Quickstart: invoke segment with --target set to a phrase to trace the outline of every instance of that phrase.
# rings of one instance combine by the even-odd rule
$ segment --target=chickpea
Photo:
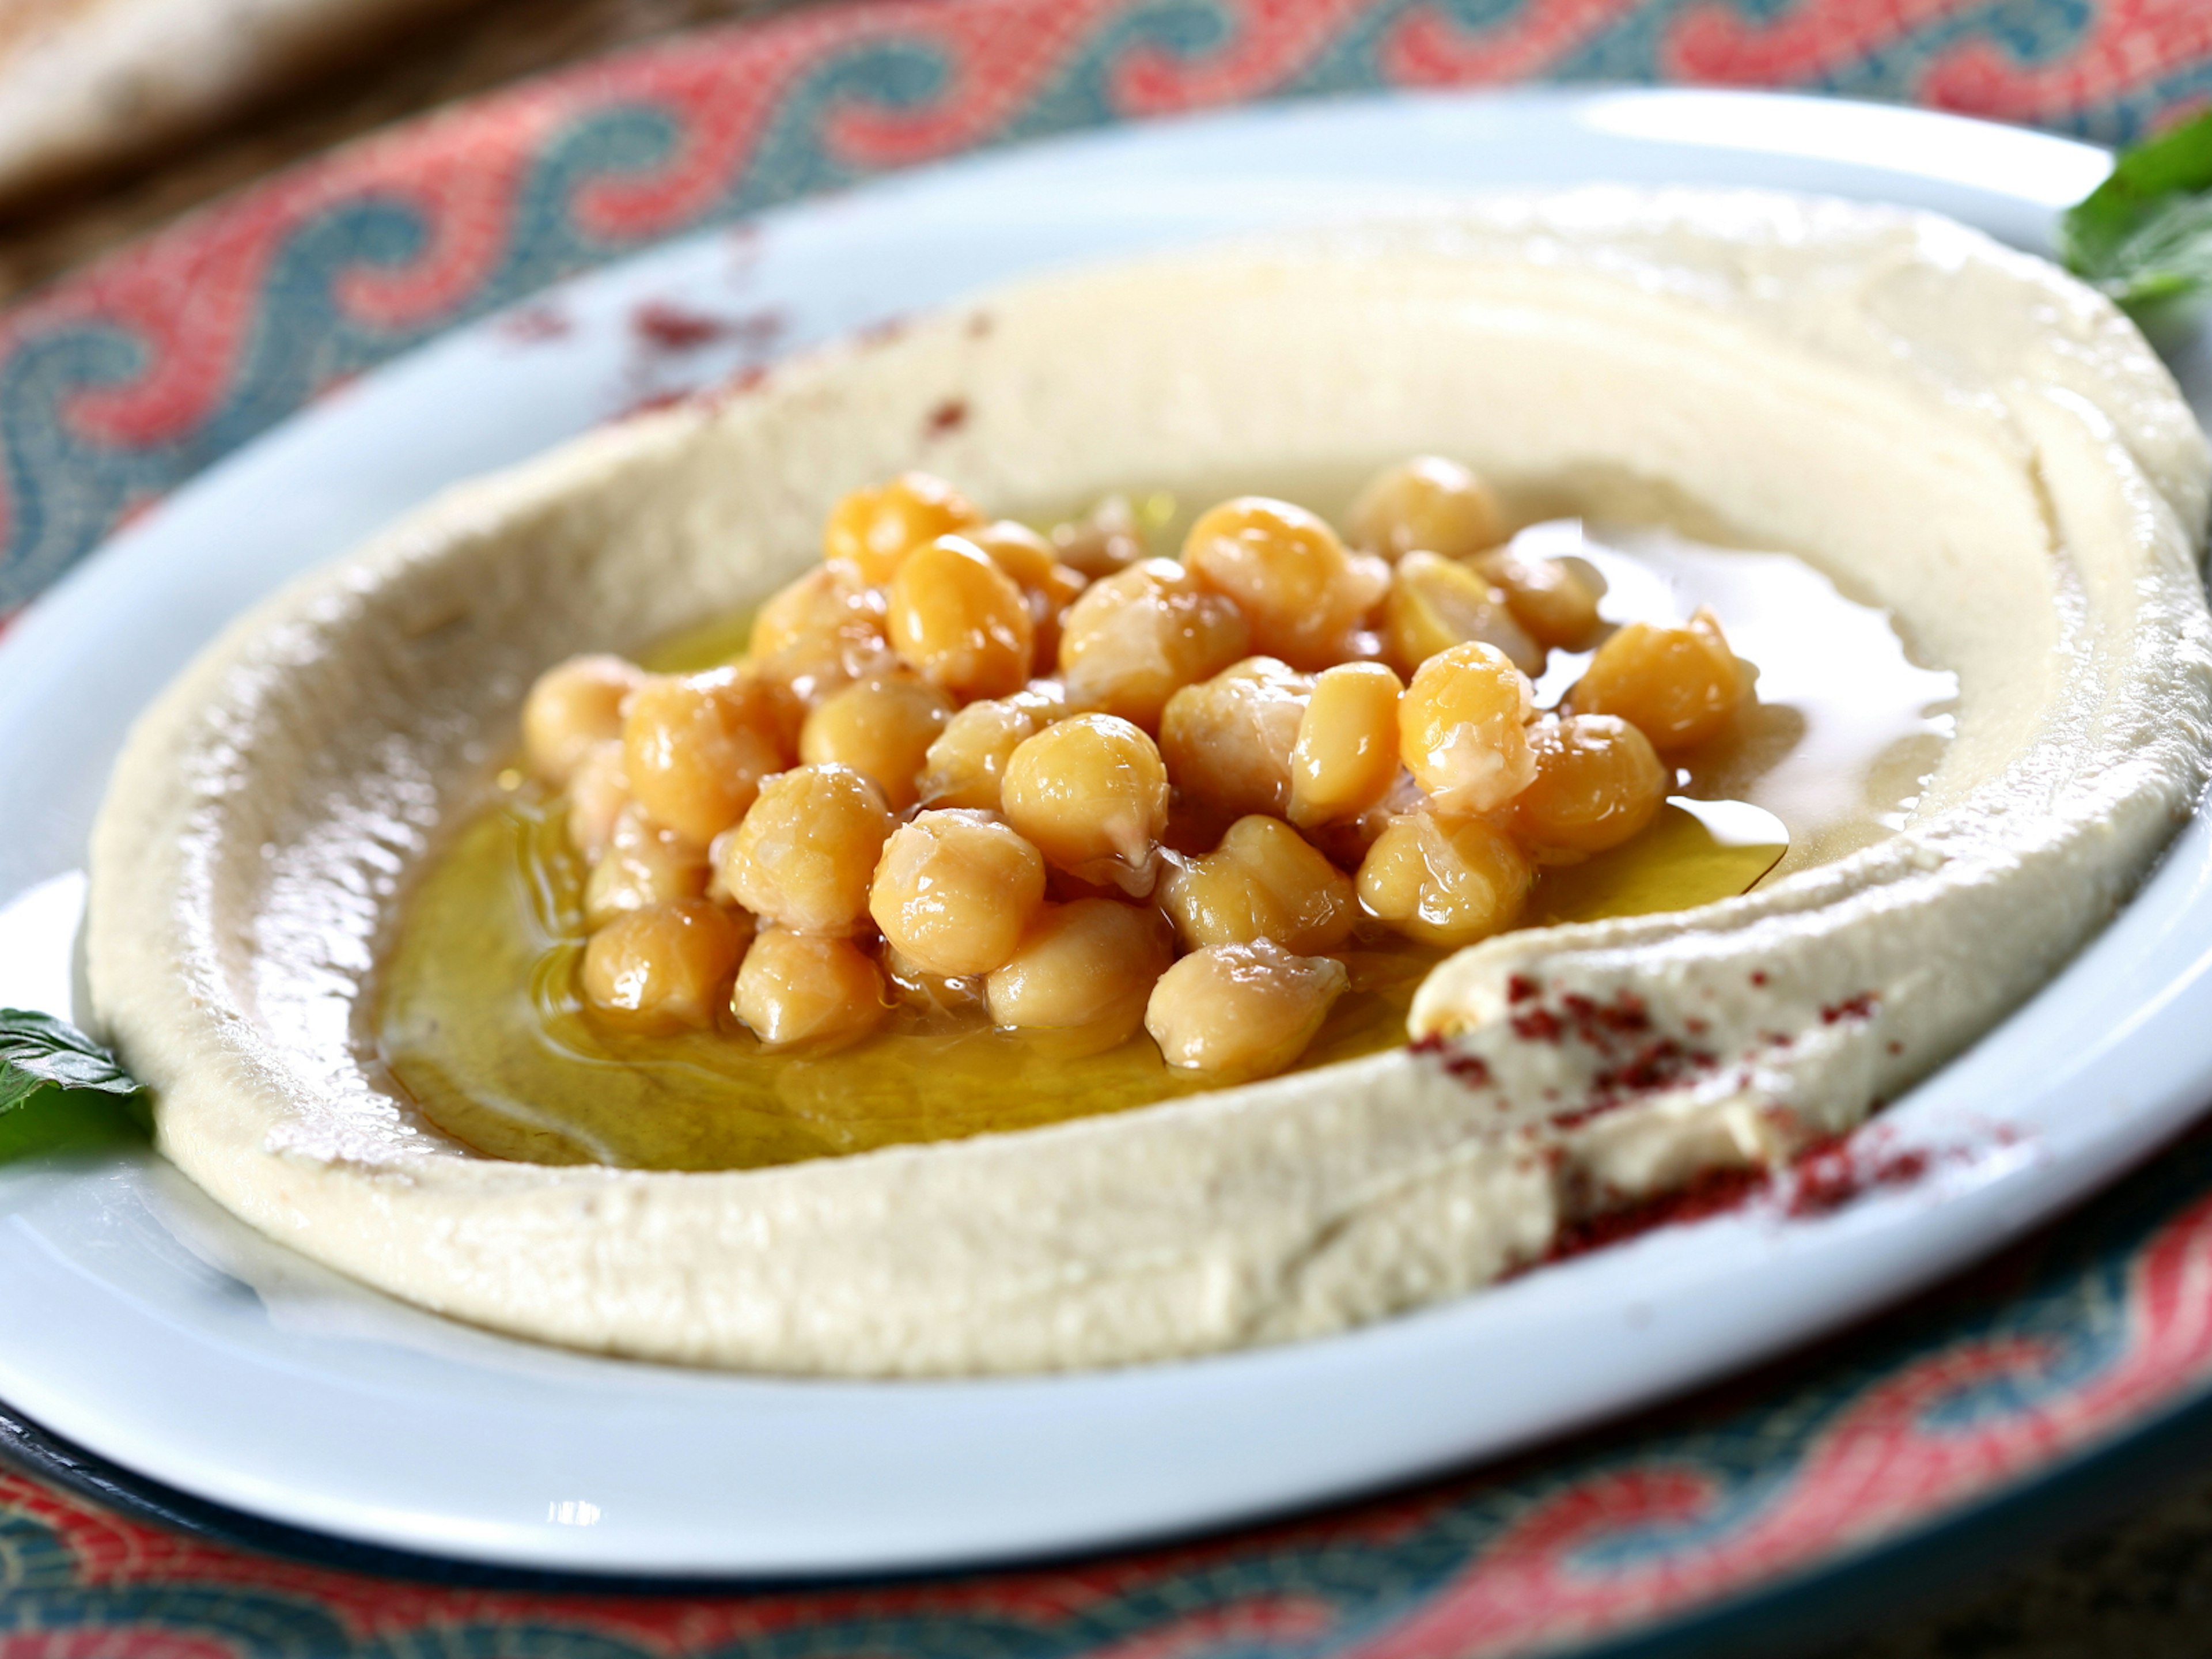
[[[1184,957],[1159,978],[1149,1000],[1145,1023],[1170,1066],[1234,1080],[1273,1075],[1293,1064],[1318,1032],[1334,1003],[1349,987],[1345,966],[1328,957],[1300,957],[1265,939],[1253,943],[1217,945]]]
[[[647,680],[642,670],[611,654],[573,657],[540,675],[526,699],[521,719],[526,761],[532,774],[554,787],[565,787],[589,755],[600,745],[623,734],[623,702]]]
[[[1394,817],[1370,848],[1358,873],[1358,895],[1367,911],[1403,934],[1422,942],[1448,948],[1461,948],[1513,926],[1524,903],[1534,873],[1528,859],[1510,836],[1484,818],[1445,819],[1425,811]]]
[[[1476,641],[1496,647],[1525,672],[1540,673],[1547,654],[1522,626],[1510,608],[1508,595],[1470,568],[1425,551],[1414,551],[1398,562],[1384,605],[1382,637],[1386,657],[1405,675],[1413,676],[1430,657],[1456,645]]]
[[[1087,585],[1087,577],[1056,559],[1054,545],[1037,532],[1014,520],[1000,520],[963,532],[1021,587],[1030,611],[1034,646],[1032,672],[1048,675],[1056,663],[1062,614]]]
[[[1292,790],[1291,757],[1314,681],[1273,658],[1255,656],[1198,684],[1184,687],[1170,699],[1161,720],[1161,748],[1181,795],[1200,806],[1229,818],[1255,812],[1280,816],[1287,811]]]
[[[1589,854],[1608,850],[1631,839],[1649,825],[1664,802],[1672,775],[1638,728],[1614,716],[1581,714],[1541,720],[1528,730],[1536,768],[1534,778],[1513,802],[1511,828],[1523,845],[1547,854]]]
[[[1054,573],[1061,568],[1051,542],[1040,533],[1013,520],[1000,520],[971,527],[960,534],[981,550],[1006,574],[1024,588],[1041,587],[1056,580]]]
[[[1614,714],[1639,728],[1660,753],[1675,752],[1708,740],[1726,729],[1750,690],[1748,674],[1729,649],[1716,617],[1702,607],[1683,628],[1629,623],[1602,643],[1569,698],[1576,713]]]
[[[837,765],[804,766],[767,779],[752,808],[735,828],[717,839],[713,850],[718,887],[750,911],[792,933],[848,935],[866,925],[869,889],[877,861],[896,822],[876,785],[857,771]]]
[[[1382,663],[1340,664],[1316,678],[1299,723],[1290,757],[1289,820],[1303,828],[1358,816],[1382,800],[1400,775],[1397,709],[1403,686],[1398,676]]]
[[[1602,576],[1584,561],[1525,556],[1508,546],[1471,561],[1472,569],[1504,592],[1513,618],[1539,646],[1575,651],[1589,649],[1596,641],[1604,625],[1597,607],[1607,589]]]
[[[713,1029],[750,934],[750,921],[696,897],[660,902],[623,915],[593,935],[585,952],[580,978],[588,1007],[607,1022],[647,1034],[671,1034],[688,1028]]]
[[[875,963],[849,939],[797,933],[773,927],[757,935],[736,975],[731,1012],[769,1048],[783,1048],[803,1043],[826,1048],[852,1042],[872,1032],[888,1011],[882,976]]]
[[[624,807],[615,818],[605,850],[592,866],[585,885],[584,906],[586,923],[596,930],[620,915],[671,901],[699,897],[707,891],[710,871],[707,855],[695,842],[648,821],[635,805]]]
[[[1125,495],[1110,495],[1100,500],[1085,517],[1055,526],[1051,538],[1060,561],[1092,581],[1115,574],[1147,557],[1146,543],[1134,508]]]
[[[1395,562],[1414,550],[1425,550],[1449,559],[1463,558],[1504,540],[1505,521],[1493,494],[1476,476],[1460,465],[1438,457],[1419,457],[1380,471],[1361,491],[1348,515],[1349,535],[1358,547]]]
[[[1185,538],[1182,562],[1203,585],[1234,600],[1249,623],[1256,650],[1308,670],[1326,667],[1342,658],[1344,641],[1385,593],[1389,573],[1378,559],[1347,553],[1334,530],[1316,516],[1287,502],[1261,497],[1237,497],[1201,514]]]
[[[871,890],[870,912],[889,944],[925,971],[951,978],[988,973],[1010,960],[1044,896],[1044,861],[1035,848],[1017,832],[981,813],[954,810],[926,811],[896,830],[885,846]]]
[[[1155,877],[1154,852],[1167,822],[1170,794],[1167,769],[1152,739],[1133,723],[1111,714],[1085,714],[1049,726],[1017,746],[1007,762],[1002,786],[1002,809],[1008,823],[1053,865],[1087,882],[1113,882],[1134,896],[1150,892]]]
[[[1299,956],[1334,951],[1344,942],[1358,920],[1358,902],[1352,881],[1279,819],[1254,815],[1233,823],[1217,851],[1171,870],[1162,884],[1160,898],[1186,950],[1267,939]]]
[[[632,696],[623,725],[624,766],[632,795],[651,817],[702,846],[743,815],[753,800],[760,779],[783,768],[787,755],[775,696],[761,682],[737,669],[721,669],[697,675],[652,680]]]
[[[1001,805],[1001,784],[1006,763],[1020,744],[1068,712],[1065,690],[1056,681],[1040,680],[1007,698],[973,702],[952,715],[928,750],[918,787],[922,805],[998,811]]]
[[[848,766],[875,782],[893,812],[903,811],[918,800],[917,780],[928,750],[953,713],[954,702],[941,688],[899,672],[862,680],[829,696],[809,714],[799,736],[799,756],[806,764]]]
[[[570,846],[588,861],[596,862],[607,849],[617,816],[629,802],[629,785],[623,770],[623,745],[618,739],[600,744],[577,766],[568,781],[564,826]]]
[[[1168,697],[1181,687],[1206,678],[1249,654],[1250,627],[1234,602],[1202,586],[1194,574],[1171,561],[1149,560],[1095,582],[1069,607],[1063,618],[1059,665],[1074,701],[1125,718],[1148,731],[1155,730]]]
[[[885,670],[891,653],[884,633],[883,594],[862,582],[856,566],[843,562],[818,567],[774,594],[758,611],[751,630],[749,655],[762,678],[788,687],[803,702],[811,704],[852,681]]]
[[[893,648],[914,670],[959,698],[999,696],[1018,690],[1029,679],[1033,662],[1033,621],[1028,600],[1020,586],[971,541],[959,535],[946,535],[912,551],[892,577],[888,596],[887,633]]]
[[[1533,703],[1529,683],[1515,665],[1492,646],[1473,642],[1453,647],[1425,662],[1399,703],[1400,757],[1442,814],[1452,816],[1485,811],[1511,800],[1534,776],[1534,764],[1524,728]]]
[[[906,473],[879,487],[861,489],[848,495],[832,509],[824,532],[825,559],[851,562],[867,585],[888,583],[904,559],[915,550],[945,534],[961,531],[981,522],[981,514],[948,483],[932,475],[917,471]]]
[[[1139,1028],[1153,985],[1175,958],[1167,922],[1158,911],[1093,897],[1043,908],[1025,933],[1012,958],[989,975],[986,982],[989,1017],[1001,1026],[1081,1032],[1092,1052],[1119,1045]]]
[[[983,975],[946,976],[928,972],[895,948],[885,945],[881,965],[895,1000],[937,1026],[986,1012],[986,982]]]

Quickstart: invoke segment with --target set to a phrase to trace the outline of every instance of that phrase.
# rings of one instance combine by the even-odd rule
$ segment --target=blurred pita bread
[[[300,71],[327,61],[407,16],[454,7],[459,0],[0,0],[0,201],[16,198],[75,175],[147,155],[160,144],[213,123]]]

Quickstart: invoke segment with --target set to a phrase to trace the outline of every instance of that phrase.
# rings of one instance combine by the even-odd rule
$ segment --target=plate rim
[[[1843,100],[1806,99],[1794,94],[1678,92],[1639,88],[1631,95],[1642,100],[1725,99],[1738,106],[1773,103],[1815,104],[1826,110],[1864,108],[1876,112],[1885,119],[1903,118],[1911,123],[1936,122],[1979,128],[1988,125],[1966,118],[1877,106],[1856,106]],[[1522,88],[1492,94],[1426,94],[1458,104],[1472,97],[1491,104],[1516,101],[1530,104],[1577,105],[1594,99],[1623,95],[1601,89],[1560,91]],[[1106,132],[1042,141],[1047,146],[1109,143],[1130,131],[1115,128]],[[1267,114],[1294,118],[1324,106],[1324,100],[1295,105],[1261,106]],[[1366,94],[1342,101],[1364,103],[1404,102],[1402,96]],[[1192,122],[1213,122],[1250,116],[1253,111],[1237,111],[1228,117],[1207,116],[1184,118]],[[2067,144],[2083,150],[2090,148],[2043,134],[2023,135],[2041,142]],[[0,647],[0,665],[4,665],[17,640],[11,638]],[[630,260],[653,260],[659,248],[647,248],[629,257]],[[40,607],[34,606],[26,624],[35,634]],[[939,165],[946,167],[965,167],[976,158],[966,158]],[[1203,1523],[1210,1526],[1234,1523],[1223,1520]]]

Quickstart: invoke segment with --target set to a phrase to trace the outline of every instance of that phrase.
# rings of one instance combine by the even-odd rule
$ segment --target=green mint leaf
[[[65,1022],[40,1013],[0,1008],[0,1114],[27,1106],[40,1091],[51,1087],[67,1091],[88,1091],[117,1097],[136,1097],[143,1088],[106,1049]]]
[[[2058,244],[2066,267],[2130,309],[2212,287],[2212,111],[2122,153],[2108,179],[2062,216]]]

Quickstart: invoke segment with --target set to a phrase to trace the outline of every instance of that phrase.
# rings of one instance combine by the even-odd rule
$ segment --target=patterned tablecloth
[[[640,48],[392,130],[289,173],[106,259],[0,319],[0,616],[22,605],[132,513],[323,391],[443,328],[659,237],[921,161],[1050,133],[1250,100],[1542,79],[1752,84],[1909,100],[2121,143],[2212,99],[2212,0],[939,0],[823,9]],[[1283,1653],[1409,1659],[1516,1653],[1702,1616],[1698,1646],[1766,1613],[1744,1598],[1826,1571],[1831,1601],[1880,1599],[1942,1528],[2212,1390],[2212,1139],[2190,1139],[2090,1209],[1964,1283],[1802,1358],[1625,1427],[1481,1474],[1256,1533],[1052,1569],[827,1591],[536,1583],[327,1552],[313,1564],[122,1513],[24,1432],[0,1449],[0,1659],[255,1654],[927,1655],[1141,1659]]]

